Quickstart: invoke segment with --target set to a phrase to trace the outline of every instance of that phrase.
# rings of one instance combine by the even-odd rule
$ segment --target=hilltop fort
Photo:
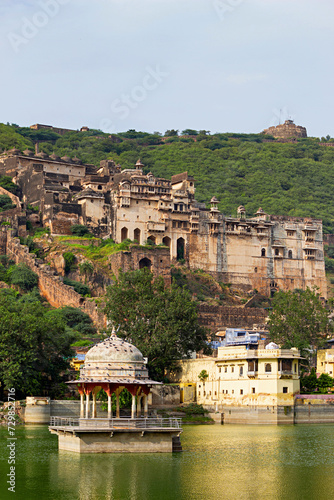
[[[307,132],[305,127],[295,125],[293,120],[285,120],[284,124],[280,124],[276,126],[273,126],[263,130],[263,133],[273,136],[274,138],[281,139],[303,138],[307,138]]]
[[[157,177],[150,172],[146,174],[140,159],[132,169],[123,169],[112,160],[102,160],[99,167],[82,163],[78,158],[60,157],[41,152],[36,154],[29,150],[22,152],[15,149],[0,155],[0,175],[10,176],[19,188],[19,199],[13,212],[9,211],[0,213],[0,220],[11,220],[20,235],[24,235],[27,219],[33,225],[48,227],[52,235],[68,235],[73,224],[85,224],[96,237],[111,238],[118,243],[128,239],[135,240],[139,244],[161,245],[168,249],[167,257],[155,263],[149,257],[137,259],[134,267],[148,267],[168,271],[172,263],[182,262],[192,269],[202,269],[213,275],[217,280],[234,285],[246,292],[256,290],[267,296],[272,296],[275,291],[318,286],[321,296],[326,297],[326,287],[321,220],[268,214],[261,208],[249,216],[243,206],[239,206],[236,217],[226,216],[220,212],[218,199],[212,197],[209,208],[195,200],[195,179],[186,172],[175,175],[168,179]],[[27,215],[27,207],[36,211]]]

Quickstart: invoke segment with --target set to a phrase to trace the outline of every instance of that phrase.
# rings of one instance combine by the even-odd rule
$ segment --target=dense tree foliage
[[[92,236],[87,226],[79,224],[72,225],[70,229],[72,234],[78,236],[82,237],[83,236]]]
[[[207,338],[207,331],[199,325],[196,303],[191,300],[190,293],[174,284],[170,288],[165,285],[162,277],[154,278],[152,273],[147,269],[120,273],[119,278],[115,280],[114,285],[108,288],[105,312],[111,325],[117,329],[117,334],[135,345],[147,357],[151,376],[163,381],[166,369],[172,369],[178,359],[189,357],[193,351],[204,349],[208,353],[210,350],[206,342]]]
[[[0,212],[1,212],[15,208],[16,205],[12,203],[12,202],[11,198],[7,195],[5,194],[0,194]]]
[[[301,388],[301,393],[305,393],[315,392],[326,393],[329,389],[333,387],[334,383],[334,379],[329,375],[323,372],[318,379],[314,368],[312,368],[311,373],[307,375],[302,376],[300,380]]]
[[[38,275],[34,272],[24,263],[21,263],[13,267],[10,276],[10,281],[13,285],[17,285],[21,290],[26,291],[30,291],[37,286],[38,282]]]
[[[69,358],[74,357],[70,346],[73,339],[65,329],[65,323],[58,314],[44,306],[37,298],[31,301],[26,300],[26,296],[21,297],[12,290],[0,290],[0,375],[1,389],[8,387],[15,387],[17,393],[24,395],[41,395],[44,390],[50,390],[59,382],[61,372],[69,367]]]
[[[17,193],[18,188],[16,184],[13,183],[11,177],[7,176],[0,176],[0,186],[10,192],[14,194],[18,194]]]
[[[53,314],[59,314],[61,318],[66,324],[67,328],[82,335],[95,335],[97,332],[97,330],[93,323],[93,322],[89,315],[77,308],[70,306],[66,306],[56,310]]]
[[[310,357],[314,349],[323,346],[332,327],[329,320],[329,311],[324,307],[316,290],[312,290],[308,288],[304,291],[298,290],[285,292],[281,291],[276,293],[272,301],[273,308],[268,323],[271,339],[276,342],[284,348],[296,347],[300,350],[303,356]]]
[[[63,280],[64,284],[69,285],[67,286],[72,286],[77,293],[83,296],[90,296],[91,292],[90,293],[90,288],[85,284],[65,277]]]

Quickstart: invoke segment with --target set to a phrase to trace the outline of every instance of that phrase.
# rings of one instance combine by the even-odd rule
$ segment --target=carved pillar
[[[134,419],[136,415],[136,398],[133,394],[132,396],[132,403],[131,414],[131,418]]]
[[[90,401],[90,397],[89,393],[86,393],[86,414],[85,418],[89,418],[89,411]]]
[[[94,390],[93,394],[93,398],[92,413],[92,418],[96,418],[96,394]]]
[[[113,417],[112,412],[112,399],[111,395],[108,395],[108,418],[112,418]]]
[[[148,416],[148,395],[144,394],[143,398],[144,410],[144,417],[147,418]]]
[[[138,395],[137,398],[137,417],[140,417],[141,415],[141,403],[142,395]]]
[[[84,418],[84,394],[83,391],[80,395],[80,418]]]
[[[120,418],[120,413],[119,398],[119,394],[117,390],[116,395],[116,418]]]

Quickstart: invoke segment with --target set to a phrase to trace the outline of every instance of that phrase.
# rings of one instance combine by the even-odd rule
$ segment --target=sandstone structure
[[[263,133],[267,134],[279,139],[303,138],[307,137],[307,132],[305,127],[295,125],[292,120],[285,120],[284,124],[280,124],[276,126],[269,127],[268,129],[263,130]]]
[[[144,166],[139,159],[133,169],[123,169],[111,160],[102,160],[99,167],[84,164],[77,158],[49,156],[44,153],[35,154],[27,150],[22,153],[15,149],[0,156],[0,175],[10,175],[20,189],[23,208],[33,207],[39,215],[41,225],[49,227],[52,234],[70,234],[70,227],[74,224],[86,224],[97,237],[112,237],[116,243],[130,238],[140,244],[162,245],[169,249],[169,259],[163,257],[160,263],[144,256],[137,259],[139,267],[168,267],[179,260],[193,269],[200,268],[209,272],[218,280],[229,283],[247,292],[256,290],[268,297],[278,290],[304,289],[316,285],[320,290],[321,296],[326,297],[326,287],[321,220],[270,215],[261,208],[249,218],[243,205],[238,208],[236,217],[226,217],[219,211],[217,197],[212,197],[209,208],[195,200],[194,178],[186,172],[172,176],[171,180],[156,177],[150,172],[144,174]]]
[[[39,130],[44,129],[49,130],[56,133],[60,135],[63,135],[67,133],[68,132],[74,132],[74,130],[72,129],[66,129],[57,127],[49,126],[51,125],[37,124],[35,124],[30,126],[30,128],[34,130]],[[81,126],[80,132],[90,131],[88,130],[90,129],[86,126],[83,126],[82,128]]]

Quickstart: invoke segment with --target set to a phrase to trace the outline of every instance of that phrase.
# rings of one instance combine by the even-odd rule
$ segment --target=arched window
[[[185,253],[185,240],[182,238],[178,238],[177,241],[177,259],[178,261],[184,259]]]
[[[275,256],[279,256],[279,250],[277,247],[275,250]]]
[[[165,236],[162,241],[164,245],[170,247],[171,241],[171,239],[167,236]]]
[[[292,259],[292,250],[289,250],[288,253],[288,258],[291,259]]]
[[[151,242],[154,246],[156,244],[156,240],[155,236],[151,236],[153,235],[149,236],[147,240],[149,241],[147,242]]]
[[[267,373],[271,373],[272,369],[270,362],[269,364],[268,362],[265,366],[265,372]]]
[[[123,227],[121,230],[121,241],[123,241],[128,238],[128,229],[127,227]]]
[[[136,228],[134,231],[134,241],[135,239],[138,243],[139,245],[140,243],[140,236],[141,232],[140,229]]]
[[[100,185],[98,185],[98,190],[102,190],[102,186]]]
[[[266,256],[266,252],[265,248],[262,248],[261,251],[261,257],[265,257]]]
[[[151,259],[145,258],[144,258],[139,261],[139,269],[146,268],[150,269],[152,264],[150,260]]]

